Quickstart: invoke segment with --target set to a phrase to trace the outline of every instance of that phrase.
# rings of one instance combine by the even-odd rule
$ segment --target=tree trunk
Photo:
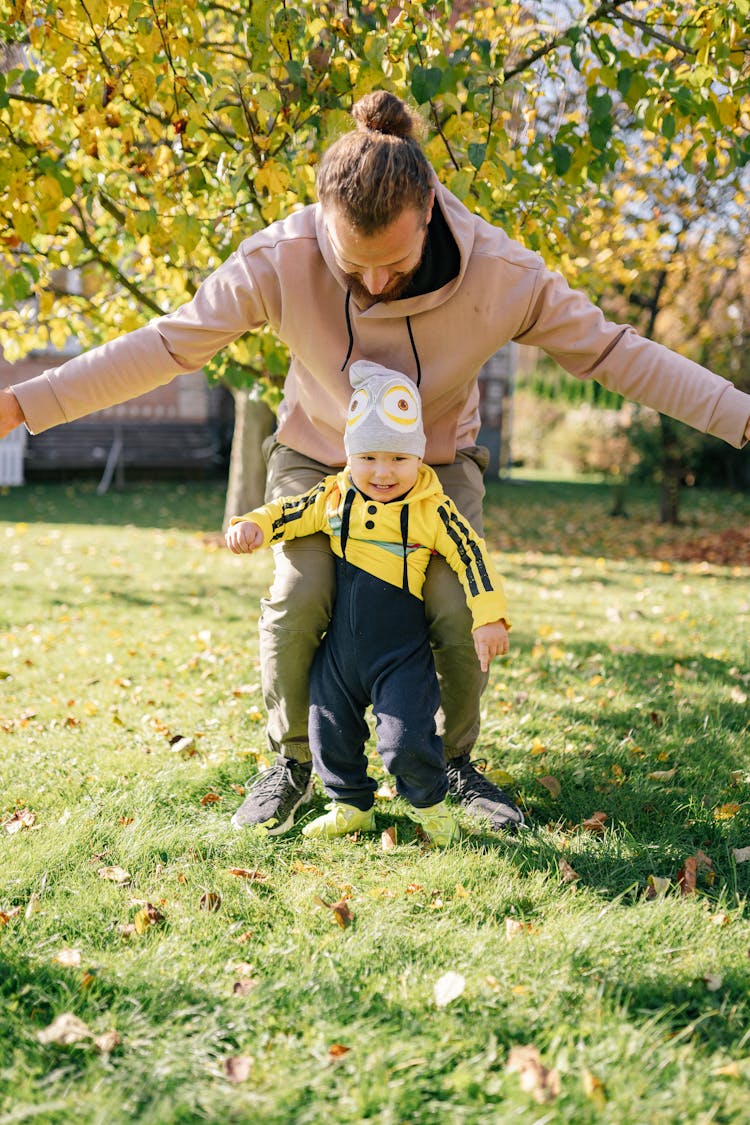
[[[230,459],[229,474],[223,525],[225,530],[233,516],[241,514],[263,503],[265,489],[266,471],[262,451],[262,442],[274,431],[275,415],[265,403],[251,398],[247,390],[232,389],[235,408],[235,421]]]
[[[679,443],[672,420],[660,414],[660,425],[662,444],[662,464],[661,507],[660,518],[662,523],[676,525],[680,524],[681,481],[684,472]]]

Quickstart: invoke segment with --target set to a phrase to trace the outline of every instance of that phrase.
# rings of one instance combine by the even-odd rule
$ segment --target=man
[[[240,334],[269,323],[289,348],[291,359],[276,434],[267,446],[267,499],[304,492],[345,463],[343,436],[349,396],[348,368],[354,360],[368,359],[408,374],[420,389],[427,442],[425,462],[435,468],[445,491],[480,535],[485,452],[475,444],[479,427],[477,375],[483,363],[510,339],[542,347],[577,378],[593,378],[611,389],[740,447],[750,436],[750,398],[720,377],[624,327],[606,322],[600,311],[531,253],[470,212],[438,182],[414,134],[416,121],[400,98],[380,91],[366,96],[352,110],[358,128],[338,140],[324,155],[318,174],[319,202],[252,236],[203,283],[193,300],[173,313],[12,389],[0,405],[0,435],[24,420],[32,433],[131,398],[199,367]],[[331,613],[335,564],[324,536],[314,536],[277,547],[274,583],[263,606],[260,628],[261,659],[270,746],[278,753],[275,765],[255,781],[232,822],[238,827],[263,825],[273,835],[287,830],[311,792],[307,689],[309,667]],[[473,767],[469,757],[478,729],[480,696],[486,681],[472,647],[468,612],[459,583],[441,559],[432,560],[423,593],[443,702],[437,730],[443,739],[451,798],[495,829],[522,823],[523,817],[513,801]]]

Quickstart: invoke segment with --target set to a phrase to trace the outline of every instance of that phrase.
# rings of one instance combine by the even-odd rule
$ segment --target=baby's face
[[[377,451],[355,454],[350,457],[349,464],[352,480],[356,487],[367,497],[382,502],[386,502],[401,497],[413,487],[417,479],[422,459],[415,455]]]

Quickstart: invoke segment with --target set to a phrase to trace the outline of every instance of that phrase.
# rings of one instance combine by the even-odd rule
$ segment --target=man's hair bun
[[[358,129],[403,138],[413,138],[418,131],[419,120],[402,100],[394,95],[385,91],[376,91],[363,97],[352,107],[352,114],[357,124]]]

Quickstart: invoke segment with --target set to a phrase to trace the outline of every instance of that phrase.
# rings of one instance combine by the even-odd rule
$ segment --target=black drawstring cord
[[[351,320],[350,312],[351,290],[348,289],[346,294],[345,303],[345,317],[348,336],[348,349],[343,363],[340,370],[344,371],[352,353],[354,344],[354,338]],[[416,385],[419,389],[421,382],[421,365],[415,341],[411,324],[411,318],[407,315],[406,322],[409,338],[416,364],[417,374]]]
[[[408,555],[408,523],[409,517],[408,504],[403,504],[400,515],[400,522],[403,550],[403,590],[408,593],[409,591],[407,553]]]
[[[411,323],[411,318],[407,315],[406,320],[407,328],[412,349],[416,363],[417,371],[417,376],[416,385],[419,389],[421,382],[421,365],[413,334]]]
[[[341,532],[340,531],[341,540],[342,558],[346,563],[346,545],[348,540],[351,511],[352,506],[356,496],[356,489],[350,488],[345,497],[342,513]]]
[[[349,309],[351,297],[351,290],[347,289],[345,301],[345,316],[348,335],[348,350],[343,364],[340,370],[343,372],[351,355],[354,344],[354,338],[351,323],[350,313]]]

